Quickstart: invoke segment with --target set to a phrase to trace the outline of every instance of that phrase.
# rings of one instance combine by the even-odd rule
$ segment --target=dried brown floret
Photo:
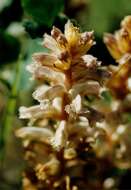
[[[114,59],[119,60],[124,55],[128,53],[131,54],[131,16],[126,16],[128,17],[125,17],[121,23],[121,29],[117,31],[116,31],[114,35],[110,34],[105,34],[104,39],[104,41],[110,53],[113,57]]]

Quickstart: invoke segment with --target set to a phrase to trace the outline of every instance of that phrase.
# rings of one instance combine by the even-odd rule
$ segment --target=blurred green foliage
[[[61,12],[63,8],[64,2],[63,0],[36,0],[38,1],[34,0],[22,0],[22,4],[24,9],[34,20],[35,21],[46,26],[51,27],[55,19],[59,12]]]
[[[23,11],[21,4],[21,1],[19,0],[9,0],[6,2],[10,1],[9,2],[6,6],[2,8],[2,11],[0,8],[0,28],[4,28],[5,29],[11,22],[16,21],[21,21],[22,17]]]
[[[129,0],[90,0],[89,3],[88,12],[86,13],[86,17],[84,22],[89,26],[89,28],[93,29],[97,35],[102,36],[104,32],[111,32],[119,28],[119,25],[122,18],[126,15],[131,14],[131,1]]]
[[[0,4],[1,5],[0,14],[0,65],[7,63],[11,63],[16,60],[17,60],[18,57],[20,52],[20,45],[21,47],[19,40],[13,36],[7,33],[6,30],[7,27],[13,23],[11,22],[21,21],[22,16],[23,12],[22,6],[21,5],[21,1],[19,0],[8,0]]]
[[[112,97],[109,91],[103,91],[101,94],[101,95],[105,102],[106,103],[110,105],[112,101]]]
[[[19,40],[6,32],[2,30],[0,30],[0,65],[6,63],[10,63],[14,61],[15,59],[16,61],[18,57],[20,52],[20,45],[21,47]]]

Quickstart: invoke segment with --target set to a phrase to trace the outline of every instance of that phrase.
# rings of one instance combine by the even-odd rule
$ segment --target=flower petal
[[[81,83],[86,81],[89,80],[93,80],[97,81],[101,83],[102,82],[106,79],[110,77],[110,73],[106,70],[102,68],[96,67],[97,68],[88,67],[88,64],[87,66],[83,63],[82,62],[79,64],[77,64],[73,66],[72,73],[72,80],[75,85],[76,81],[77,83]]]
[[[125,31],[128,31],[130,38],[131,41],[131,15],[128,16],[126,16],[121,23],[121,26],[127,30]]]
[[[35,64],[30,64],[32,65],[28,65],[27,70],[31,72],[34,76],[36,78],[42,80],[47,80],[48,82],[52,82],[54,84],[62,84],[62,85],[66,82],[65,79],[65,75],[62,73],[58,71],[53,70],[53,69],[48,67]]]
[[[57,28],[53,26],[53,28],[51,32],[51,36],[55,39],[60,46],[60,47],[64,49],[65,48],[67,48],[67,43],[68,43],[65,36],[63,36],[65,35],[61,32],[62,31]]]
[[[69,19],[68,21],[65,25],[65,36],[67,40],[70,47],[72,47],[76,46],[76,45],[78,42],[80,38],[80,33],[79,28],[73,26],[73,25],[70,21]]]
[[[78,94],[73,100],[71,103],[71,104],[65,106],[65,110],[69,115],[70,118],[76,119],[77,117],[77,115],[80,111],[82,107],[82,103],[81,96]]]
[[[104,42],[106,45],[109,51],[113,58],[115,58],[117,60],[121,58],[122,54],[122,53],[119,48],[117,42],[116,38],[111,34],[106,33],[104,36]]]
[[[33,53],[33,57],[32,55],[34,62],[35,60],[38,64],[39,63],[44,66],[54,66],[54,64],[57,59],[56,57],[47,53],[35,53],[34,55]]]
[[[51,138],[51,143],[53,147],[57,150],[59,150],[64,147],[66,146],[68,134],[67,135],[67,130],[66,125],[67,125],[66,121],[62,120],[64,121],[61,121],[59,125],[53,138]]]
[[[42,105],[36,105],[38,106],[33,106],[28,108],[26,107],[20,107],[19,111],[20,113],[20,118],[23,119],[31,119],[35,121],[36,119],[41,118],[55,117],[59,117],[60,115],[60,114],[56,108],[51,105],[46,107],[46,109],[44,109]]]
[[[38,88],[37,89],[34,93],[33,91],[33,95],[34,99],[38,100],[39,102],[43,100],[43,99],[47,99],[51,100],[55,98],[56,97],[62,97],[65,92],[65,91],[64,87],[60,85],[56,85],[52,87],[45,85],[42,86]]]
[[[51,136],[52,138],[53,136],[53,132],[49,129],[45,128],[31,127],[22,127],[22,128],[17,130],[16,132],[16,136],[20,138],[26,139],[26,140],[28,139],[30,141],[34,140],[36,141],[40,141],[44,143],[48,143],[49,144]]]
[[[77,94],[84,95],[82,96],[87,95],[97,95],[95,96],[99,95],[100,89],[100,84],[96,81],[89,81],[81,83],[80,83],[73,85],[73,86],[69,93],[71,93],[72,97],[75,97]]]
[[[59,45],[53,37],[47,34],[44,34],[44,37],[43,46],[49,49],[50,51],[51,49],[51,52],[55,55],[59,55],[61,51],[61,47],[60,49]]]

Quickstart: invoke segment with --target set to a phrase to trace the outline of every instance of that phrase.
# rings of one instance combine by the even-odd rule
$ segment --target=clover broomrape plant
[[[105,34],[104,41],[111,54],[119,64],[116,66],[109,66],[107,71],[96,58],[86,53],[94,43],[93,36],[93,32],[88,32],[80,33],[79,29],[73,25],[69,20],[66,24],[64,34],[57,28],[53,27],[51,35],[45,34],[44,39],[43,46],[49,50],[48,53],[37,53],[33,55],[33,64],[29,65],[27,69],[31,72],[34,79],[39,81],[40,86],[33,92],[33,98],[38,101],[38,104],[28,108],[24,107],[20,107],[20,119],[29,119],[28,126],[16,131],[16,135],[23,139],[23,143],[25,150],[25,158],[28,162],[27,166],[24,173],[23,182],[23,190],[88,190],[86,189],[94,190],[117,189],[113,187],[115,178],[102,177],[108,169],[113,167],[126,169],[131,167],[131,144],[130,137],[131,131],[130,127],[131,123],[130,119],[131,103],[131,36],[131,16],[127,16],[122,22],[121,29],[116,32],[115,35]],[[101,104],[103,91],[107,91],[111,91],[111,100],[109,105]],[[91,102],[87,101],[92,96],[95,100]],[[93,166],[97,167],[94,170]]]
[[[112,101],[109,112],[107,114],[105,125],[108,137],[110,137],[110,143],[109,142],[106,144],[110,144],[110,156],[112,155],[112,161],[120,168],[126,169],[131,167],[131,142],[130,138],[131,132],[131,119],[130,121],[131,113],[131,16],[126,16],[121,23],[121,29],[117,31],[116,31],[114,35],[110,34],[105,34],[104,39],[104,41],[111,54],[116,61],[117,61],[118,65],[108,68],[112,71],[112,75],[111,77],[108,81],[106,85],[112,94]]]

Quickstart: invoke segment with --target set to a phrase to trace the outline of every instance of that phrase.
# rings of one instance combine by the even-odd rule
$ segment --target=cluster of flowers
[[[131,16],[127,16],[122,22],[122,27],[115,35],[105,34],[104,41],[112,56],[118,61],[119,65],[115,67],[111,66],[104,68],[101,64],[95,57],[86,53],[94,43],[92,31],[83,33],[69,21],[66,23],[64,34],[57,28],[53,27],[51,35],[45,34],[44,39],[43,46],[48,49],[48,53],[37,53],[33,55],[33,64],[29,65],[27,69],[32,73],[33,78],[39,81],[39,87],[33,93],[33,98],[38,101],[38,104],[28,108],[24,107],[20,107],[20,119],[29,119],[28,126],[20,129],[16,131],[16,135],[23,139],[23,144],[25,151],[25,159],[28,160],[28,165],[25,170],[23,180],[23,190],[36,190],[40,189],[47,190],[72,190],[103,189],[112,188],[115,182],[112,178],[101,178],[108,163],[108,169],[113,166],[127,168],[131,166],[129,154],[131,143],[129,137],[130,128],[128,116],[131,109],[131,98],[130,94],[131,86],[130,74],[131,68],[131,56],[130,52],[131,36]],[[102,104],[103,98],[102,93],[109,90],[112,94],[110,105]],[[93,101],[87,101],[92,97]]]

